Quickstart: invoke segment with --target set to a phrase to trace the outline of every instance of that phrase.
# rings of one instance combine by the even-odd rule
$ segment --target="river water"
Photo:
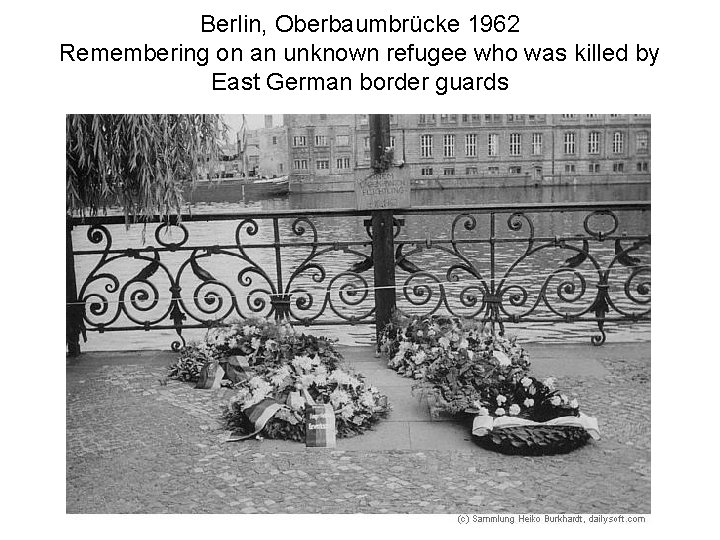
[[[412,207],[453,205],[606,201],[650,201],[650,187],[647,183],[622,185],[488,188],[471,189],[417,190],[412,193]],[[508,284],[524,288],[529,294],[531,304],[549,272],[562,266],[576,251],[561,249],[542,250],[531,257],[522,257],[528,244],[512,240],[527,238],[527,225],[515,232],[508,225],[509,214],[499,214],[497,235],[509,241],[498,248],[496,266],[500,275],[522,258],[508,278]],[[188,208],[193,214],[285,210],[332,208],[351,208],[354,202],[352,193],[293,194],[276,198],[234,200],[225,192]],[[88,333],[88,342],[81,344],[83,350],[166,349],[177,337],[173,330]],[[589,343],[598,328],[590,323],[565,324],[542,321],[507,324],[507,332],[527,341],[537,341]],[[327,279],[320,284],[314,281],[312,271],[302,273],[292,282],[296,288],[309,290],[315,300],[310,309],[300,312],[305,317],[319,310],[328,281],[362,259],[358,254],[331,251],[313,260],[327,271]],[[454,214],[434,216],[408,215],[398,241],[413,241],[450,239]],[[582,233],[585,214],[565,213],[529,215],[537,237],[570,236]],[[365,241],[367,237],[362,218],[329,218],[313,220],[320,241]],[[233,245],[238,222],[186,222],[192,245]],[[399,306],[408,311],[425,312],[440,299],[437,282],[425,277],[412,280],[406,297],[399,291]],[[365,323],[352,326],[321,326],[305,328],[301,331],[333,336],[347,345],[372,343],[375,328]],[[215,255],[197,260],[202,268],[223,283],[237,283],[238,272],[246,263],[229,256]],[[445,273],[449,265],[459,261],[436,249],[422,249],[408,257],[416,265],[447,284]],[[135,248],[157,244],[152,230],[139,227],[110,226],[114,248]],[[608,342],[650,341],[650,323],[607,324]],[[637,212],[620,212],[618,233],[636,236],[650,233],[650,215]],[[650,307],[634,305],[621,291],[631,268],[610,277],[611,295],[621,309],[636,313]],[[332,288],[331,300],[343,316],[357,316],[368,312],[372,305],[372,293],[356,307],[340,300],[342,282],[338,281]],[[121,285],[148,265],[147,261],[122,258],[103,269],[118,276]],[[577,304],[564,302],[556,294],[553,306],[562,312],[580,309],[592,302],[598,274],[590,269],[587,277],[588,293]],[[284,247],[282,257],[284,282],[291,278],[293,269],[309,254],[309,247]],[[488,271],[488,249],[486,244],[466,244],[460,252],[485,275]],[[459,271],[460,286],[445,288],[450,308],[463,315],[474,313],[473,307],[462,305],[460,291],[471,276]],[[272,248],[247,249],[252,261],[275,277],[275,254]],[[482,238],[490,227],[484,216],[479,216],[473,229],[467,231],[462,220],[455,227],[456,239]],[[289,244],[311,241],[309,228],[301,235],[292,229],[292,218],[280,221],[280,240]],[[156,281],[162,300],[139,315],[149,320],[167,311],[169,282]],[[79,288],[100,257],[87,255],[76,258],[76,269]],[[259,221],[257,234],[242,238],[256,245],[273,241],[271,221]],[[78,227],[72,232],[75,250],[101,249],[105,244],[96,245],[87,240],[87,227]],[[591,252],[601,264],[612,259],[615,247],[609,242],[592,242]],[[162,262],[176,268],[189,258],[187,252],[163,253]],[[108,282],[100,280],[88,291],[99,291],[111,300],[105,318],[113,317],[116,295],[101,292]],[[186,307],[190,313],[202,318],[204,310],[215,310],[219,304],[189,303]],[[181,281],[184,295],[199,284],[188,270],[188,280]],[[650,250],[648,246],[632,254],[650,266]],[[428,284],[425,297],[412,295],[414,285]],[[186,340],[202,337],[203,330],[184,330]],[[248,306],[247,293],[234,291],[242,308]],[[591,225],[602,231],[611,225],[601,219]],[[402,285],[411,276],[399,270],[396,281]],[[372,286],[371,269],[365,284],[355,281],[354,287]],[[551,289],[558,287],[566,273],[548,283]],[[163,240],[176,241],[179,233],[171,230]],[[538,310],[538,315],[551,315],[548,310]],[[226,293],[224,307],[231,305]],[[220,297],[227,291],[215,288]],[[210,289],[201,289],[197,296],[201,296]],[[264,284],[257,278],[252,286]],[[510,313],[522,313],[521,306]],[[413,246],[408,246],[404,253],[412,252]],[[104,321],[102,314],[93,320]],[[427,301],[421,307],[412,304]],[[365,255],[368,249],[358,248]]]

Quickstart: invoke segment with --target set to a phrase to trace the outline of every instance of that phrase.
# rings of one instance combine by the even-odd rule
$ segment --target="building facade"
[[[247,153],[249,165],[250,176],[258,176],[272,178],[288,175],[290,170],[289,163],[289,150],[287,130],[284,126],[278,127],[267,127],[249,131],[247,135]]]
[[[415,187],[478,187],[482,186],[644,182],[650,182],[651,130],[650,115],[626,114],[569,114],[551,115],[529,114],[421,114],[417,115],[390,115],[391,140],[396,162],[404,164]],[[355,174],[369,175],[370,157],[368,115],[287,115],[286,120],[288,134],[291,187],[297,191],[352,191]]]
[[[317,191],[316,186],[323,186],[322,191],[341,191],[352,190],[355,172],[359,165],[355,151],[358,132],[356,115],[339,115],[308,114],[304,115],[285,115],[284,120],[287,131],[290,159],[290,175],[291,187],[299,191]]]

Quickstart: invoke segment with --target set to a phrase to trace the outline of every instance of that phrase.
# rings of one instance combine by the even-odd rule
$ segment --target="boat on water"
[[[206,181],[197,183],[186,191],[185,195],[188,200],[196,202],[207,200],[213,201],[219,197],[224,200],[231,200],[258,199],[282,196],[289,194],[289,177],[287,176],[268,178],[229,177]]]

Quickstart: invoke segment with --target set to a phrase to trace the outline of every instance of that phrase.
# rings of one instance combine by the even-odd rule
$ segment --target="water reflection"
[[[577,269],[579,275],[554,275],[584,245],[567,237],[567,248],[547,247],[523,259],[530,232],[528,222],[513,227],[511,213],[496,215],[496,235],[506,241],[496,252],[495,276],[490,273],[489,216],[477,216],[472,229],[453,222],[455,215],[406,215],[406,225],[397,240],[417,244],[406,246],[405,255],[425,273],[415,277],[398,270],[399,300],[399,305],[407,311],[427,311],[445,296],[446,306],[459,314],[473,315],[477,308],[464,300],[461,292],[464,282],[477,277],[458,271],[459,284],[447,284],[447,267],[457,261],[471,261],[473,269],[487,281],[524,291],[528,298],[524,304],[510,307],[510,314],[521,314],[540,298],[541,289],[572,291],[572,295],[552,294],[555,308],[573,313],[588,309],[595,293],[591,290],[578,302],[562,301],[577,294],[583,286],[597,282],[597,273],[590,259]],[[189,322],[223,314],[234,305],[244,315],[268,313],[267,297],[278,284],[276,252],[272,247],[248,248],[248,260],[222,253],[211,256],[198,256],[196,262],[203,270],[227,287],[205,284],[189,269],[180,280]],[[551,188],[497,188],[413,191],[413,207],[489,203],[649,200],[649,185],[619,185],[615,186],[564,186]],[[294,219],[282,218],[279,227],[281,241],[292,245],[283,249],[280,278],[286,288],[290,282],[296,298],[305,295],[306,302],[292,306],[296,317],[314,317],[323,306],[323,295],[329,278],[345,271],[369,253],[369,246],[357,245],[352,252],[330,251],[313,259],[330,277],[318,284],[317,267],[298,273],[298,266],[310,255],[310,247],[299,245],[313,240],[314,231],[307,223],[299,230]],[[245,213],[248,209],[265,211],[310,208],[350,208],[354,203],[351,193],[326,193],[273,198],[259,201],[237,200],[196,203],[191,208],[191,213]],[[176,337],[172,329],[147,332],[90,332],[84,350],[167,348]],[[509,325],[508,331],[528,340],[588,342],[597,328],[585,322],[566,325],[536,321]],[[535,240],[547,239],[583,232],[582,216],[575,213],[529,214]],[[367,242],[368,236],[362,218],[325,218],[312,221],[320,241]],[[238,222],[187,222],[192,245],[234,246]],[[373,294],[357,306],[342,300],[341,285],[353,284],[360,289],[373,286],[372,271],[363,273],[364,281],[353,278],[333,283],[330,302],[339,317],[370,315]],[[140,227],[112,226],[113,248],[124,249],[143,245],[157,245],[155,239]],[[339,337],[343,343],[370,343],[375,330],[369,325],[313,327],[312,331]],[[165,317],[169,308],[169,279],[159,274],[154,282],[162,297],[158,303],[142,305],[137,314],[139,320]],[[621,228],[616,232],[629,238],[650,233],[650,217],[636,212],[618,212]],[[650,340],[650,324],[610,325],[608,339],[612,342]],[[612,296],[620,299],[619,307],[636,311],[640,309],[624,296],[624,286],[632,269],[620,267],[610,275],[609,285]],[[121,258],[106,269],[124,283],[143,270],[148,260]],[[268,244],[274,239],[271,221],[261,221],[255,235],[242,230],[244,244]],[[612,242],[592,242],[589,249],[595,259],[605,265],[615,256]],[[78,283],[82,283],[99,259],[88,255],[78,259]],[[76,249],[99,249],[86,238],[86,228],[78,227],[73,234]],[[187,261],[188,252],[163,253],[163,262],[173,269]],[[456,240],[473,240],[471,244],[458,245],[456,254],[451,243],[427,248],[426,240],[450,240],[454,229]],[[650,246],[633,254],[645,265],[650,265]],[[171,229],[161,241],[177,241],[180,233]],[[602,231],[612,225],[600,218],[591,226]],[[203,330],[185,330],[188,340],[203,335]],[[267,273],[267,279],[257,272],[246,270],[254,265]],[[241,287],[238,279],[251,279],[251,287]],[[111,309],[104,316],[110,321],[115,311]],[[96,282],[95,287],[106,287],[108,283]],[[424,282],[429,288],[415,288]],[[444,282],[442,292],[437,281]]]

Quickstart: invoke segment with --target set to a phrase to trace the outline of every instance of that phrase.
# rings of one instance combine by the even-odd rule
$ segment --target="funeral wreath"
[[[306,435],[306,408],[311,405],[329,405],[334,413],[337,437],[352,436],[363,432],[389,413],[387,399],[374,387],[368,385],[363,376],[341,366],[342,356],[331,339],[296,333],[289,324],[260,319],[249,319],[226,327],[211,329],[203,341],[191,343],[181,349],[178,360],[170,369],[170,377],[195,383],[201,388],[227,386],[236,391],[223,413],[228,428],[234,430],[237,439],[255,436],[302,441]]]
[[[413,391],[426,399],[435,415],[444,412],[462,419],[473,418],[473,433],[481,446],[511,454],[543,454],[567,452],[583,444],[598,433],[596,420],[580,413],[577,399],[558,392],[553,377],[541,381],[531,375],[529,358],[525,349],[518,344],[516,339],[498,335],[491,327],[449,317],[407,317],[397,314],[381,336],[381,349],[388,357],[388,365],[399,373],[417,379]]]

